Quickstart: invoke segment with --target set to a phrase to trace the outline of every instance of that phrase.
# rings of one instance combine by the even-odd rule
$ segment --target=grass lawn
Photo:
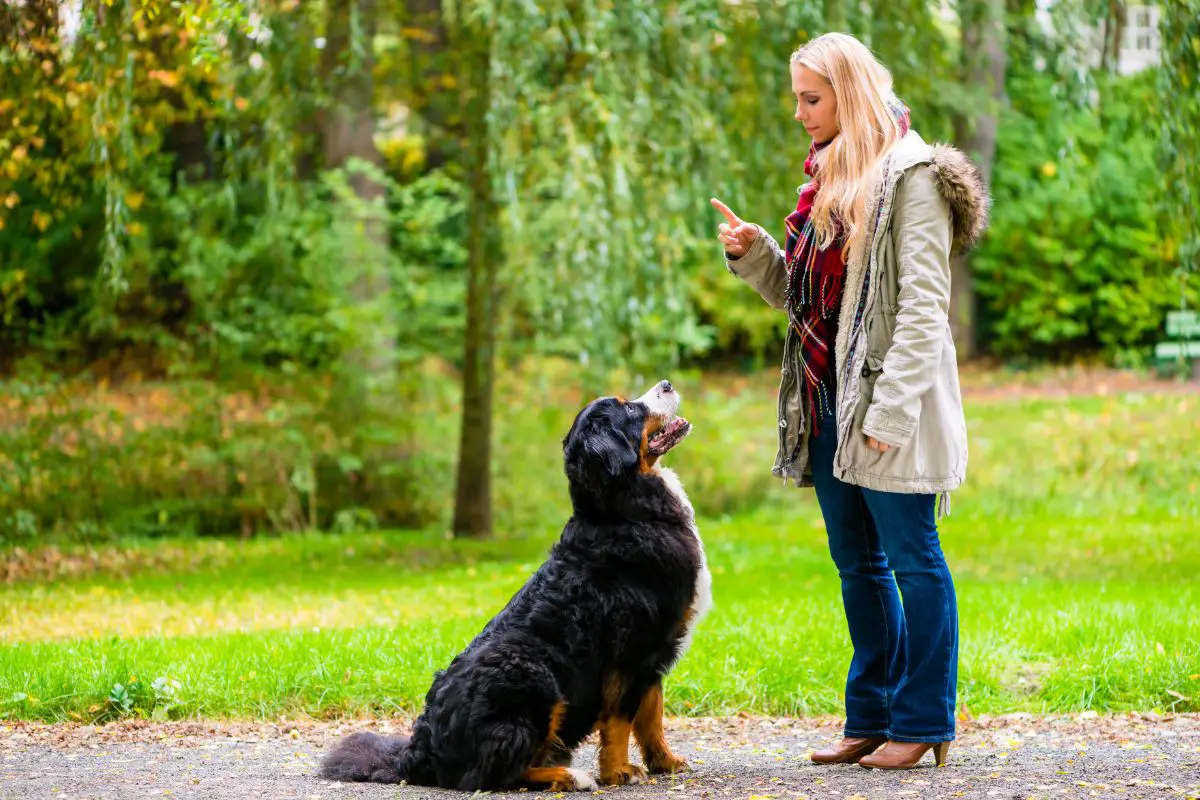
[[[117,544],[99,554],[102,565],[78,575],[24,578],[0,590],[0,717],[101,720],[126,715],[264,718],[281,714],[405,713],[418,708],[431,678],[505,602],[537,565],[566,517],[565,483],[557,462],[559,441],[574,408],[523,423],[515,411],[501,420],[498,481],[510,497],[526,485],[538,520],[486,542],[449,542],[439,531],[290,536],[243,541],[177,539]],[[1168,392],[1051,399],[996,397],[968,402],[972,460],[969,485],[955,495],[953,515],[942,523],[943,544],[958,586],[962,634],[959,705],[973,713],[1128,709],[1200,710],[1200,425],[1196,398]],[[668,712],[683,714],[754,712],[794,714],[837,713],[849,653],[836,574],[827,554],[819,511],[810,492],[780,487],[766,472],[774,445],[771,387],[765,379],[715,390],[693,387],[686,410],[697,430],[671,459],[696,499],[714,578],[715,606],[667,686]]]

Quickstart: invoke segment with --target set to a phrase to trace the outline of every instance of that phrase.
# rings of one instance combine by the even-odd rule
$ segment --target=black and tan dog
[[[572,751],[590,732],[599,731],[599,781],[611,785],[639,782],[645,774],[685,770],[686,763],[670,751],[663,734],[663,678],[686,649],[693,627],[711,603],[711,581],[690,504],[675,474],[656,462],[691,431],[688,421],[675,415],[681,398],[665,380],[634,402],[611,397],[595,400],[579,413],[562,446],[574,513],[546,561],[509,603],[444,671],[437,673],[410,737],[386,737],[364,732],[348,736],[323,760],[322,776],[335,780],[393,782],[466,790],[495,790],[521,787],[580,790],[597,787],[587,771],[571,768]],[[646,769],[628,762],[631,733],[640,747]]]

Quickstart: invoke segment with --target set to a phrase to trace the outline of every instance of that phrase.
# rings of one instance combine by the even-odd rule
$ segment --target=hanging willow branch
[[[705,102],[721,45],[719,19],[725,4],[712,0],[667,5],[655,0],[584,3],[556,0],[537,4],[509,4],[495,22],[494,71],[498,87],[493,106],[498,193],[504,205],[504,230],[511,273],[508,283],[517,286],[533,317],[542,346],[577,355],[600,372],[618,365],[663,369],[674,363],[680,340],[699,338],[685,293],[683,262],[696,235],[708,223],[705,204],[729,158],[716,108]]]
[[[101,270],[110,288],[115,292],[123,291],[129,285],[126,272],[128,228],[131,220],[127,198],[131,190],[129,179],[137,160],[134,144],[133,111],[135,40],[133,35],[134,13],[131,0],[105,0],[105,2],[84,2],[81,13],[82,67],[82,73],[96,88],[91,117],[91,158],[103,188],[105,208]]]

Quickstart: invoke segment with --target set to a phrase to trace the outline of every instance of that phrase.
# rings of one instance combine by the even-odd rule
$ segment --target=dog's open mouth
[[[647,446],[649,453],[654,456],[661,456],[673,448],[688,435],[691,429],[691,424],[686,418],[676,416],[672,418],[649,439]]]

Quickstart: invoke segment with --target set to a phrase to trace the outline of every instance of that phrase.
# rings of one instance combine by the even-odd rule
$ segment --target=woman
[[[760,227],[743,221],[718,200],[711,201],[727,220],[718,227],[730,271],[750,284],[769,304],[789,315],[778,412],[780,447],[773,473],[815,489],[842,586],[843,601],[854,652],[847,679],[845,736],[835,747],[813,753],[815,763],[852,763],[884,769],[910,769],[932,748],[939,766],[955,733],[958,624],[954,586],[939,544],[935,508],[948,513],[948,493],[964,481],[968,446],[949,319],[950,260],[979,236],[986,224],[987,201],[978,170],[956,149],[926,144],[909,126],[909,113],[893,94],[891,75],[857,39],[843,34],[825,34],[794,52],[790,65],[797,119],[813,139],[805,169],[811,180],[802,187],[795,212],[787,217],[785,249]]]

